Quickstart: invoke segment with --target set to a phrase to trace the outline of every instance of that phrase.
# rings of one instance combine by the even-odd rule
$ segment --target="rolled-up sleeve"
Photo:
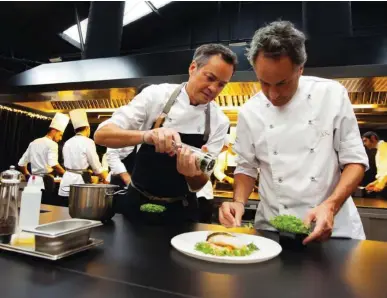
[[[238,120],[236,132],[236,141],[234,146],[234,150],[237,154],[236,161],[237,165],[234,174],[244,174],[257,179],[259,164],[259,162],[256,156],[254,145],[252,132],[247,123],[246,116],[242,110],[238,116]]]
[[[30,144],[27,149],[21,158],[18,163],[18,166],[27,166],[27,165],[30,161],[29,157],[30,149]]]
[[[334,147],[338,155],[339,164],[342,169],[345,165],[355,163],[364,165],[368,171],[369,165],[368,158],[360,135],[359,126],[346,89],[342,86],[342,92],[340,100],[341,105],[334,122]]]
[[[99,174],[103,172],[104,169],[103,168],[98,155],[96,149],[95,143],[90,139],[90,141],[87,146],[86,153],[87,159],[90,166],[95,174]]]
[[[127,170],[125,166],[122,162],[122,160],[130,154],[131,154],[134,149],[134,147],[124,147],[126,148],[116,149],[108,148],[106,154],[107,161],[112,173],[112,174],[116,175],[127,172]]]
[[[51,142],[48,148],[48,162],[47,162],[50,167],[51,167],[55,166],[59,164],[58,159],[58,144],[54,142]]]

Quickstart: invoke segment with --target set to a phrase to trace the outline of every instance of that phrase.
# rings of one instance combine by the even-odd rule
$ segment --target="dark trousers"
[[[199,212],[199,222],[202,223],[208,223],[208,224],[212,223],[212,217],[214,206],[213,200],[209,200],[204,197],[200,197],[198,198]]]

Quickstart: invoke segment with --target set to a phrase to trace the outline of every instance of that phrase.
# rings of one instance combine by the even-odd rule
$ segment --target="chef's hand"
[[[172,129],[161,127],[144,132],[144,141],[145,143],[154,145],[156,152],[163,153],[167,153],[171,155],[175,154],[173,149],[172,140],[177,145],[181,144],[181,141],[179,133]]]
[[[177,158],[177,171],[181,174],[187,177],[191,177],[198,176],[202,174],[201,170],[197,167],[195,154],[191,151],[189,147],[185,146],[182,146],[184,147],[178,149]]]
[[[219,220],[222,225],[228,228],[241,226],[242,218],[243,215],[245,210],[243,204],[238,202],[223,202],[223,203],[219,209]]]
[[[305,226],[310,226],[312,222],[315,222],[315,227],[313,231],[309,236],[304,239],[303,243],[304,245],[312,241],[325,241],[329,239],[332,233],[334,222],[334,212],[332,206],[328,203],[323,203],[318,206],[310,210],[304,222]]]
[[[380,192],[384,189],[386,185],[385,181],[382,181],[376,180],[371,183],[368,184],[365,189],[369,192]]]

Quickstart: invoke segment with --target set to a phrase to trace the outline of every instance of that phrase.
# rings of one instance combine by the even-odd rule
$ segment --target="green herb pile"
[[[293,233],[300,234],[310,234],[311,231],[309,227],[305,226],[302,220],[294,216],[290,215],[280,215],[270,220],[271,225],[280,231]]]
[[[248,244],[247,246],[241,249],[235,249],[231,250],[213,247],[210,243],[206,242],[200,242],[195,245],[195,250],[199,251],[205,254],[213,255],[218,256],[247,256],[259,250],[257,246],[253,243]]]
[[[140,210],[144,212],[157,213],[161,213],[165,211],[166,209],[166,207],[160,205],[152,204],[143,204],[142,206],[141,204]]]

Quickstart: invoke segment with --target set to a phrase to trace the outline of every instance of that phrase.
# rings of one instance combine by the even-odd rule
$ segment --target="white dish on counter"
[[[206,261],[219,263],[240,264],[246,264],[263,262],[271,259],[279,255],[283,248],[276,242],[270,239],[264,237],[253,235],[234,233],[240,240],[247,244],[253,243],[260,249],[248,256],[240,256],[236,257],[226,256],[217,256],[205,254],[196,250],[195,249],[195,245],[199,242],[206,241],[207,236],[214,231],[200,231],[198,232],[191,232],[178,235],[171,240],[171,244],[175,249],[184,254],[191,257]]]

